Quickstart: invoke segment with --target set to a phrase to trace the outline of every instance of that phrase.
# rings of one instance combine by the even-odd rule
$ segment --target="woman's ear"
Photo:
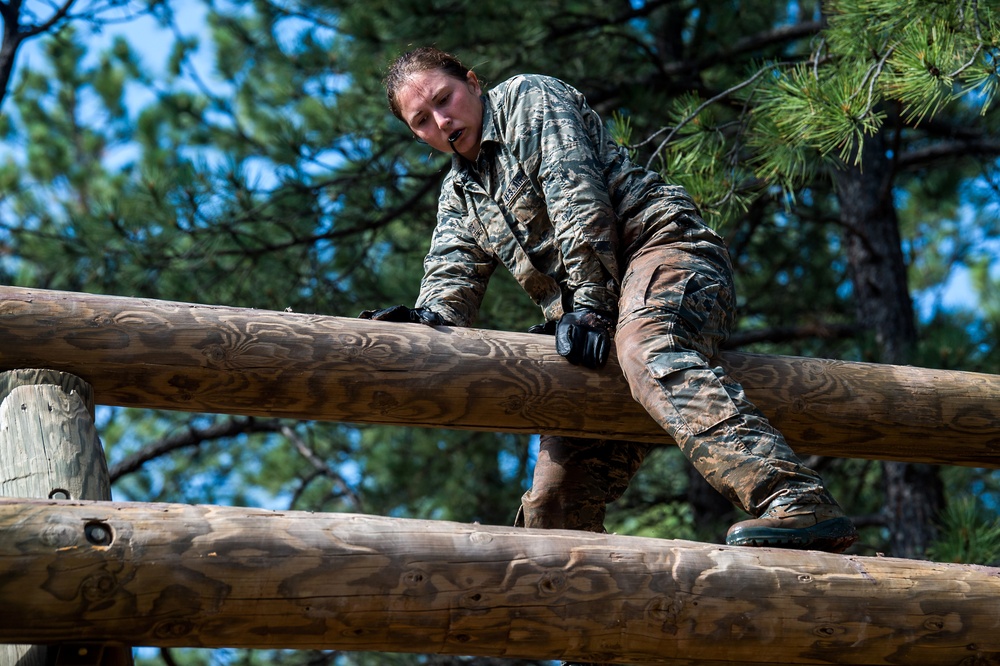
[[[467,83],[471,92],[477,96],[482,95],[482,90],[481,85],[475,73],[471,69],[467,74]]]

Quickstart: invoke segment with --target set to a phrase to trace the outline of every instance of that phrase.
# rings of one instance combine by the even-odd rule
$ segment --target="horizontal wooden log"
[[[601,372],[573,366],[557,355],[550,336],[378,322],[354,319],[8,287],[0,287],[0,369],[42,367],[71,372],[92,384],[99,404],[216,413],[530,433],[540,432],[669,443],[669,439],[632,398],[614,357]],[[987,374],[805,358],[728,353],[721,360],[800,454],[996,467],[1000,466],[1000,377]]]
[[[670,663],[683,660],[741,664],[1000,664],[1000,569],[899,559],[736,547],[558,530],[534,530],[383,517],[185,505],[0,499],[0,641],[122,641],[135,645],[366,650],[635,663]]]

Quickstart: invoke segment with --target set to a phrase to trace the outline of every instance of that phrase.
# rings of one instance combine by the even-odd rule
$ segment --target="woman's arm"
[[[475,321],[490,278],[498,264],[496,258],[481,248],[469,230],[468,213],[457,196],[448,191],[450,183],[446,181],[439,203],[438,220],[433,236],[430,249],[424,261],[424,275],[415,307],[431,310],[458,326],[471,326]]]

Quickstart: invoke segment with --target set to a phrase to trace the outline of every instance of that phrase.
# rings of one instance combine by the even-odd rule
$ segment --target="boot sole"
[[[854,524],[845,516],[824,521],[812,526],[804,528],[750,527],[734,529],[726,538],[726,544],[737,546],[789,548],[818,550],[830,552],[840,553],[856,541],[858,537]]]

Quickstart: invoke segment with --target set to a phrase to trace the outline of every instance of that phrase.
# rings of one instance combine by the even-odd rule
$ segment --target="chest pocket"
[[[558,255],[552,241],[552,233],[543,199],[532,187],[529,179],[520,170],[508,186],[493,197],[476,184],[468,183],[465,192],[471,230],[478,244],[505,265],[531,298],[543,308],[547,319],[557,319],[563,314],[561,289],[552,275],[558,273]]]
[[[550,241],[551,231],[544,199],[524,173],[519,171],[497,199],[511,224],[511,230],[517,237],[522,247],[531,254],[543,252]]]

